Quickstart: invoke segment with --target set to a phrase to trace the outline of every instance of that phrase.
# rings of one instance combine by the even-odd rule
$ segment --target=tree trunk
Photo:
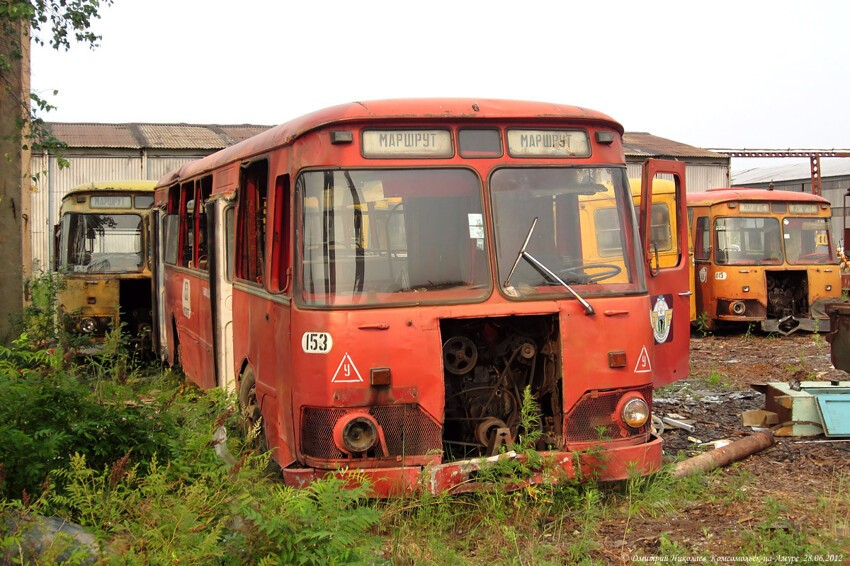
[[[11,66],[11,71],[1,74],[2,84],[0,91],[0,342],[5,343],[17,335],[24,305],[24,277],[29,275],[31,271],[29,172],[30,151],[22,149],[21,119],[29,116],[30,40],[27,27],[19,23],[17,38],[9,37],[0,38],[0,49]],[[15,56],[16,45],[19,41],[21,56]]]

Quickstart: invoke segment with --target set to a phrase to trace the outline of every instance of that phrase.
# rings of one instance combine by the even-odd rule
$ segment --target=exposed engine
[[[808,300],[808,281],[805,271],[766,271],[767,293],[767,318],[772,319],[784,319],[788,317],[806,318],[810,316],[810,306]]]
[[[511,443],[520,431],[524,390],[528,387],[541,414],[540,425],[542,434],[538,444],[538,449],[563,446],[562,431],[563,410],[562,406],[559,335],[557,318],[553,316],[515,316],[482,319],[446,320],[441,323],[445,388],[445,419],[443,442],[446,461],[498,453],[500,447]]]

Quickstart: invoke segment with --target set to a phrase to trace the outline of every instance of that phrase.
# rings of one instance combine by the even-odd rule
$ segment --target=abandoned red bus
[[[787,335],[798,330],[828,332],[830,325],[825,305],[840,299],[842,293],[840,272],[829,227],[831,208],[829,201],[823,197],[801,192],[743,188],[722,188],[686,195],[694,243],[695,279],[695,309],[698,322],[710,329],[723,325],[759,324],[762,330]]]
[[[644,170],[644,195],[657,174],[673,175],[677,188],[678,261],[659,265],[645,241],[651,221],[645,209],[636,215],[627,178],[620,125],[606,115],[581,108],[553,104],[494,100],[426,99],[351,103],[306,115],[187,165],[161,179],[156,190],[157,298],[165,357],[201,386],[236,390],[247,424],[261,423],[262,439],[289,485],[299,486],[330,473],[368,477],[379,497],[414,489],[438,491],[474,489],[477,470],[495,458],[523,458],[510,449],[519,433],[524,394],[529,391],[539,412],[539,449],[550,455],[548,472],[571,477],[587,474],[610,481],[660,468],[661,440],[651,434],[652,388],[685,376],[688,362],[689,300],[683,164],[649,160]]]

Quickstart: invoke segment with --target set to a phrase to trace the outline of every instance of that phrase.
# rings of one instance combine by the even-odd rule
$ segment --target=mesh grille
[[[424,455],[432,450],[441,450],[441,431],[439,426],[433,421],[416,405],[373,406],[369,411],[383,431],[387,446],[386,451],[389,456],[410,455]],[[334,408],[315,408],[305,407],[303,411],[302,426],[302,450],[305,455],[321,459],[340,459],[348,457],[338,449],[333,440],[333,429],[336,422],[349,410]]]
[[[633,429],[622,426],[618,421],[611,419],[622,396],[629,391],[618,390],[609,392],[588,392],[581,398],[567,417],[565,436],[567,442],[579,442],[600,440],[605,438],[612,439],[619,439],[636,436],[643,436],[648,432],[649,422],[639,429]],[[651,398],[652,386],[647,386],[633,391],[640,393],[651,407]]]

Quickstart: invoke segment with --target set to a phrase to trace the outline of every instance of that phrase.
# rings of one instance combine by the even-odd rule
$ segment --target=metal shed
[[[626,132],[624,136],[624,148],[627,160],[629,178],[640,177],[642,164],[646,158],[663,158],[686,162],[686,185],[689,192],[701,192],[709,188],[728,187],[730,182],[730,157],[704,149],[652,135],[644,132]]]

